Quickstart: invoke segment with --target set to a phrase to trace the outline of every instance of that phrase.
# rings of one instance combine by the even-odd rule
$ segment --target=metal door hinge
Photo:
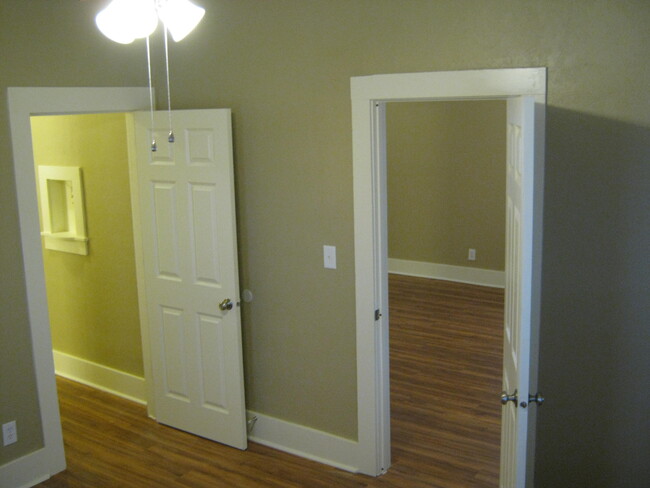
[[[377,321],[379,320],[382,315],[379,309],[376,309],[374,312],[374,320]]]

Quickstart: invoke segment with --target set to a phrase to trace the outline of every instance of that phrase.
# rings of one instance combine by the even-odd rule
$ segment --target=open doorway
[[[57,374],[141,403],[146,403],[132,217],[127,126],[128,116],[122,113],[34,116],[30,117],[36,179],[46,170],[66,168],[79,168],[83,199],[80,203],[85,218],[84,227],[89,239],[85,253],[66,252],[64,247],[44,245],[43,258],[54,359]],[[39,206],[42,229],[45,198],[39,191]],[[63,240],[71,238],[64,233]]]
[[[354,184],[357,369],[357,385],[360,471],[376,475],[384,472],[391,466],[390,439],[390,399],[388,317],[382,313],[388,310],[388,255],[386,185],[386,104],[392,102],[483,99],[507,100],[507,148],[506,301],[504,327],[503,394],[500,477],[507,486],[523,486],[526,478],[532,474],[534,447],[535,409],[527,409],[537,385],[537,356],[540,304],[545,103],[546,99],[546,68],[541,68],[507,69],[376,75],[352,78],[351,87],[353,131],[353,168]]]
[[[8,97],[18,205],[22,251],[24,257],[25,277],[32,346],[43,437],[43,447],[32,453],[24,463],[26,472],[33,478],[45,478],[65,469],[65,458],[54,372],[52,346],[49,326],[36,191],[30,121],[31,116],[76,113],[126,112],[147,109],[149,105],[148,88],[8,88]]]
[[[435,478],[442,484],[451,486],[462,480],[468,486],[498,486],[501,408],[494,400],[501,389],[505,247],[506,103],[502,100],[387,103],[386,107],[388,262],[392,458],[395,469],[413,461],[423,479]]]
[[[137,88],[9,88],[9,103],[22,247],[25,260],[25,272],[30,325],[44,444],[29,460],[30,465],[37,465],[36,477],[47,477],[66,468],[54,370],[52,344],[50,332],[36,192],[34,154],[31,133],[31,116],[134,112],[149,107],[149,90]],[[210,246],[197,245],[201,255],[184,253],[189,260],[195,258],[196,269],[204,270],[203,262],[210,261],[217,249],[224,250],[224,261],[231,269],[220,268],[222,283],[233,301],[239,302],[236,269],[236,248],[234,218],[234,179],[232,172],[232,139],[230,110],[176,111],[184,143],[175,142],[186,149],[176,152],[188,156],[195,167],[212,166],[211,170],[203,172],[211,176],[216,172],[223,173],[214,178],[222,186],[197,184],[193,208],[214,219],[230,231],[205,233],[210,237],[219,235],[218,245]],[[230,322],[235,324],[228,333],[211,335],[219,340],[224,336],[228,342],[223,349],[229,355],[225,362],[230,369],[222,378],[236,383],[236,387],[216,390],[228,392],[231,410],[212,408],[212,403],[204,402],[207,407],[224,418],[236,410],[237,422],[225,420],[215,427],[232,432],[245,442],[246,434],[239,312],[230,313]],[[142,229],[141,200],[132,194],[135,261],[142,264],[144,255],[153,255],[143,251],[142,238],[138,230]],[[153,378],[149,352],[150,340],[147,327],[141,327],[144,377],[149,380]],[[149,118],[135,114],[135,127],[127,124],[135,134],[147,134]],[[148,144],[129,144],[129,155],[139,153],[150,154],[149,137],[137,139]],[[149,415],[161,416],[152,413],[153,405],[157,404],[151,381],[146,382]],[[145,180],[137,177],[134,165],[130,165],[129,178],[131,190]],[[217,194],[227,202],[215,205],[223,212],[209,213],[214,204],[212,194]],[[140,323],[148,324],[146,306],[139,300]],[[144,290],[144,274],[136,263],[138,290]],[[197,217],[195,211],[193,222],[196,229],[205,229],[204,219]],[[222,311],[229,311],[233,308],[229,298],[218,308]],[[173,152],[159,148],[158,157],[163,159]],[[219,361],[211,361],[209,372],[214,373],[220,365]],[[163,114],[154,114],[154,118],[163,119]],[[220,302],[212,299],[210,306]],[[207,360],[215,356],[204,354]],[[189,168],[192,164],[177,165]],[[210,319],[204,314],[201,319]],[[140,296],[149,295],[141,291]]]

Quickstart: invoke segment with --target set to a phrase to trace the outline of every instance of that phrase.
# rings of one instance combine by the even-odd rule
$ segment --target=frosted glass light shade
[[[188,0],[168,0],[158,7],[158,15],[169,31],[174,41],[178,42],[185,38],[199,23],[202,19],[205,13],[205,9],[195,5]]]
[[[107,37],[116,42],[124,44],[128,44],[139,38],[149,37],[155,30],[158,23],[154,2],[150,0],[113,0],[106,8],[98,13],[95,19],[97,25],[100,31]]]

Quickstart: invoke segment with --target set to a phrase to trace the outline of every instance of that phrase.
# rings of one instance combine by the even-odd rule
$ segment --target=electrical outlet
[[[11,421],[2,425],[3,443],[3,447],[17,442],[17,434],[16,421]]]
[[[470,248],[468,252],[468,260],[471,261],[475,261],[476,259],[476,250],[472,248]]]

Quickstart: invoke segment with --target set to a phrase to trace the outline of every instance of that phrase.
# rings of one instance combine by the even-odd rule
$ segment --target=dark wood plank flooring
[[[500,421],[500,405],[503,294],[502,290],[441,281],[390,275],[391,332],[391,404],[393,465],[386,475],[375,478],[345,472],[253,443],[243,452],[160,425],[148,418],[143,406],[64,379],[58,378],[59,394],[68,470],[37,486],[50,488],[103,487],[281,487],[492,488],[498,485]]]
[[[498,397],[501,386],[503,326],[503,290],[442,281],[390,275],[390,290],[391,417],[392,421],[393,465],[397,471],[418,472],[430,481],[428,486],[449,488],[474,487],[494,487],[498,486],[501,406]]]

